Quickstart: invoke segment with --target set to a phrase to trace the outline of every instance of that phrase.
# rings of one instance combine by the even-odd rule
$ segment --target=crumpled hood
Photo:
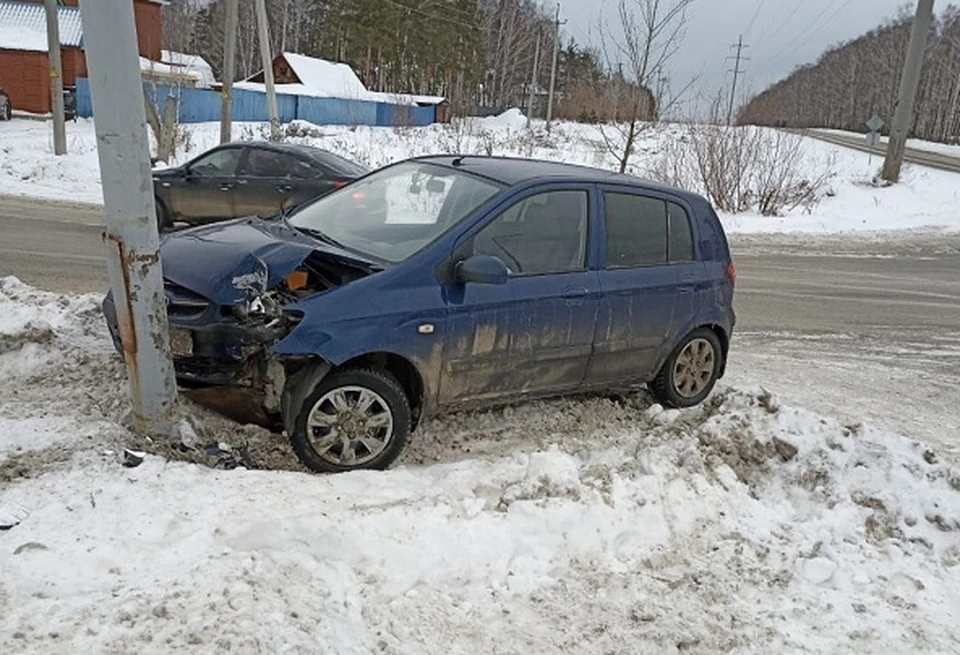
[[[169,235],[162,241],[160,249],[162,266],[165,279],[200,294],[221,305],[238,304],[275,287],[303,262],[311,253],[317,252],[346,257],[350,255],[313,239],[295,230],[283,221],[246,218],[186,230]]]

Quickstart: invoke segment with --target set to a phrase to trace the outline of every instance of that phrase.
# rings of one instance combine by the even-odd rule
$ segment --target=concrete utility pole
[[[143,98],[133,3],[124,1],[82,0],[81,7],[84,45],[94,112],[95,129],[105,208],[106,227],[103,237],[106,246],[108,268],[131,390],[133,429],[142,434],[175,434],[175,424],[171,418],[176,399],[176,387],[170,353],[169,334],[159,252],[157,224],[152,189],[149,145]]]
[[[537,72],[538,72],[541,37],[540,31],[538,29],[535,51],[528,102],[527,111],[527,119],[526,126],[528,130],[531,124],[532,116],[534,108],[535,94],[537,83]]]
[[[560,21],[560,5],[558,1],[556,9],[554,46],[553,60],[551,72],[546,123],[546,128],[549,133],[553,115],[553,109],[555,86],[556,76],[558,61],[559,46],[560,26],[567,21]]]
[[[62,63],[59,32],[57,0],[44,0],[46,18],[48,45],[48,57],[54,133],[54,150],[56,155],[63,155],[67,152],[65,128],[64,103],[62,73]]]
[[[742,52],[744,48],[749,47],[743,43],[743,38],[741,34],[737,43],[730,48],[736,48],[736,53],[735,57],[727,57],[727,59],[735,59],[735,67],[732,72],[733,74],[733,79],[728,108],[727,117],[727,125],[732,125],[733,111],[737,86],[738,81],[740,74],[744,72],[740,67],[741,62],[747,59],[742,57]]]
[[[912,26],[906,59],[903,68],[898,97],[881,178],[892,183],[898,182],[900,175],[908,132],[914,117],[914,105],[927,41],[932,19],[934,0],[918,0],[916,15]]]
[[[221,144],[230,142],[232,138],[232,90],[235,74],[235,62],[238,21],[238,0],[226,0],[226,20],[224,28],[224,62],[221,97],[222,95],[220,140]]]
[[[256,0],[255,4],[258,27],[258,37],[260,42],[261,56],[263,64],[269,117],[271,125],[271,139],[277,142],[280,138],[280,123],[278,114],[269,33],[269,27],[265,0]]]

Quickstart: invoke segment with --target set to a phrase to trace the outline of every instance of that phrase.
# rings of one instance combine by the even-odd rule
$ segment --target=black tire
[[[330,374],[320,382],[298,410],[293,432],[290,436],[293,449],[300,461],[309,469],[316,472],[343,472],[362,469],[382,470],[392,464],[403,450],[411,428],[411,413],[410,402],[398,381],[389,373],[372,369],[348,369]],[[382,451],[370,459],[357,464],[346,464],[334,462],[318,453],[308,435],[307,421],[316,404],[328,394],[342,388],[361,388],[371,391],[382,400],[392,419],[392,431]],[[319,433],[324,427],[309,428],[315,439],[320,439],[326,436]],[[371,452],[364,447],[365,452]]]
[[[4,120],[12,120],[12,105],[8,96],[2,110],[3,114],[1,118]]]
[[[649,385],[650,390],[663,407],[674,408],[683,408],[690,407],[700,404],[710,393],[718,380],[723,367],[725,354],[719,339],[713,331],[707,328],[698,328],[687,335],[676,347],[663,364],[660,370],[654,379]],[[691,395],[682,393],[678,390],[677,361],[688,345],[699,340],[707,342],[712,348],[712,369],[702,388],[696,389],[697,392]]]
[[[162,200],[155,198],[155,204],[158,229],[158,233],[162,234],[171,228],[173,224],[168,210]]]

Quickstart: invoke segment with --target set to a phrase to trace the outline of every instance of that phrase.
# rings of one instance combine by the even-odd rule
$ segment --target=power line
[[[415,7],[410,6],[396,0],[382,0],[382,1],[399,8],[405,9],[409,12],[434,20],[473,29],[485,29],[481,25],[469,23],[444,16],[437,16],[421,10]]]
[[[833,20],[838,15],[851,4],[853,0],[847,0],[842,4],[832,14],[823,19],[827,12],[831,7],[829,5],[822,10],[818,16],[812,21],[791,40],[783,46],[780,49],[770,60],[771,67],[782,62],[791,48],[805,38],[814,35]],[[812,32],[809,31],[813,28]]]
[[[757,8],[744,34],[745,36],[749,36],[750,32],[754,25],[763,7],[765,0],[760,0],[758,4]]]
[[[801,3],[797,3],[793,10],[773,31],[765,33],[755,45],[756,49],[764,44],[767,40],[777,35],[789,22],[803,6]]]

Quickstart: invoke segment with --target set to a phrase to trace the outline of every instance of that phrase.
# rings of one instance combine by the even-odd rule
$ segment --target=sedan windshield
[[[396,263],[405,260],[462,220],[483,203],[503,188],[500,184],[454,169],[421,162],[407,162],[381,170],[342,189],[319,199],[295,212],[288,220],[294,227],[328,241],[382,261]]]

